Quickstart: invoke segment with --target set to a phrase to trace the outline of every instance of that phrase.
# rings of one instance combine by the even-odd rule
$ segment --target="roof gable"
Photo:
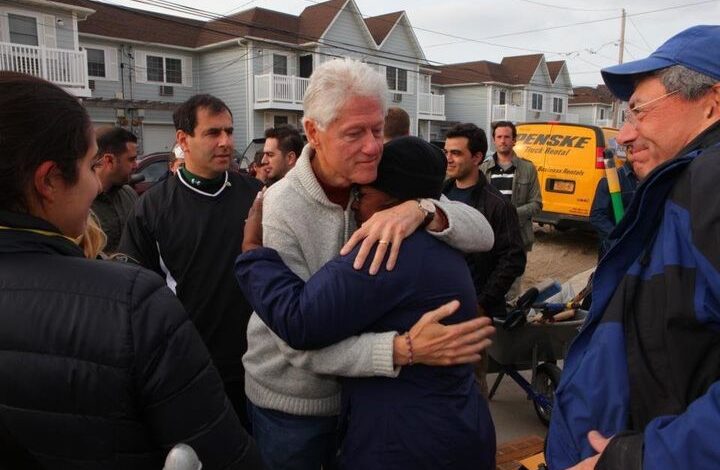
[[[398,39],[408,45],[409,45],[415,56],[425,63],[427,62],[423,49],[418,40],[414,30],[405,12],[401,11],[389,15],[397,15],[397,19],[383,39],[378,45],[381,50],[386,51],[390,51],[389,45],[393,40]],[[389,19],[386,24],[390,23]]]
[[[536,72],[541,62],[545,60],[543,54],[533,54],[531,55],[515,56],[503,58],[501,65],[505,70],[510,81],[507,83],[514,84],[529,84]]]
[[[550,61],[546,63],[551,80],[554,84],[556,82],[564,65],[565,65],[565,61]]]
[[[377,16],[365,18],[366,25],[377,45],[381,45],[383,42],[394,28],[402,16],[404,12],[400,11]]]
[[[317,40],[324,35],[334,20],[344,8],[348,0],[330,0],[325,2],[306,7],[301,13],[299,17],[299,32],[306,40],[302,42],[312,42]]]

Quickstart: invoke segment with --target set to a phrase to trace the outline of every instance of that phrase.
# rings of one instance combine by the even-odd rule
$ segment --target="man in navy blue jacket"
[[[720,193],[716,190],[720,174],[720,60],[714,52],[720,48],[720,26],[696,26],[674,36],[647,58],[602,70],[604,81],[616,96],[630,103],[617,143],[629,146],[636,175],[642,182],[625,216],[614,232],[619,239],[597,266],[593,291],[593,303],[584,326],[569,352],[560,384],[556,392],[546,455],[551,468],[602,469],[691,469],[717,468],[720,457],[717,437],[720,432]]]

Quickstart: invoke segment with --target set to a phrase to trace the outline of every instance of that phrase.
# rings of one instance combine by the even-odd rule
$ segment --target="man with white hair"
[[[619,98],[630,103],[617,141],[627,147],[636,174],[642,182],[623,219],[611,235],[618,240],[598,264],[593,283],[592,304],[585,325],[569,351],[560,385],[556,391],[546,455],[551,468],[598,469],[692,469],[717,468],[720,457],[717,437],[720,432],[720,306],[720,192],[716,189],[720,176],[720,61],[716,52],[720,47],[720,26],[696,26],[675,35],[647,58],[603,69],[602,73],[607,86]]]
[[[387,85],[383,77],[366,64],[350,60],[334,60],[323,64],[314,71],[304,98],[304,127],[309,142],[293,170],[266,192],[262,220],[263,245],[276,249],[288,267],[305,280],[341,251],[345,254],[362,239],[355,267],[362,267],[371,249],[378,243],[370,270],[376,274],[389,251],[387,269],[393,269],[402,240],[422,224],[433,234],[464,251],[479,251],[491,249],[493,241],[492,229],[480,213],[463,204],[428,200],[410,201],[376,214],[351,236],[355,227],[350,208],[352,185],[374,182],[382,151]],[[397,376],[397,367],[416,363],[447,365],[476,361],[492,330],[485,318],[446,327],[437,322],[452,311],[446,305],[422,318],[413,328],[412,344],[394,332],[361,335],[318,351],[304,352],[293,350],[282,341],[254,313],[248,326],[248,351],[244,358],[247,394],[254,435],[269,468],[304,469],[333,468],[335,459],[337,419],[341,407],[339,384],[333,376]],[[252,229],[253,216],[248,221],[246,236]]]

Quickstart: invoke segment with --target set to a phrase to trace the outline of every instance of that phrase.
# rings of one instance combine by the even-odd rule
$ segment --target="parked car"
[[[148,154],[139,158],[137,167],[132,175],[141,175],[143,178],[136,182],[131,181],[131,185],[140,196],[143,193],[158,181],[164,177],[169,172],[168,168],[169,152],[157,152]]]

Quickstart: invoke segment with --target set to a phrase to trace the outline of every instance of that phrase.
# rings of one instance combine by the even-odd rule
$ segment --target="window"
[[[115,81],[119,80],[118,56],[118,52],[115,47],[96,43],[83,43],[82,46],[86,53],[87,61],[87,70],[89,78],[93,80],[100,80]],[[144,68],[136,67],[139,69]]]
[[[605,119],[605,110],[604,108],[600,108],[599,111],[599,119]]]
[[[425,74],[422,74],[418,77],[420,77],[420,81],[419,90],[420,93],[432,93],[431,88],[431,80],[430,76]]]
[[[173,58],[149,55],[146,56],[147,75],[147,81],[174,84],[182,84],[182,60],[177,58]]]
[[[543,95],[538,93],[532,93],[532,105],[531,109],[538,111],[541,111],[543,108]]]
[[[506,103],[506,91],[504,90],[500,90],[498,94],[498,104],[501,105],[505,105]]]
[[[288,75],[288,57],[284,55],[277,54],[273,54],[273,74],[280,75]]]
[[[400,69],[393,67],[388,66],[386,69],[386,75],[388,87],[391,91],[398,91],[407,92],[408,89],[407,84],[407,70]]]
[[[563,99],[561,98],[554,97],[553,100],[553,112],[559,114],[563,113]]]
[[[86,48],[88,61],[88,75],[91,77],[106,77],[105,58],[105,51],[101,49]]]
[[[37,18],[14,14],[8,14],[8,18],[10,41],[12,43],[35,46],[39,45],[37,22]]]
[[[171,83],[178,84],[182,84],[182,63],[180,59],[170,58],[165,58],[166,70],[166,82]]]
[[[282,126],[287,126],[288,124],[288,116],[284,115],[275,115],[273,118],[273,126],[276,128]]]

